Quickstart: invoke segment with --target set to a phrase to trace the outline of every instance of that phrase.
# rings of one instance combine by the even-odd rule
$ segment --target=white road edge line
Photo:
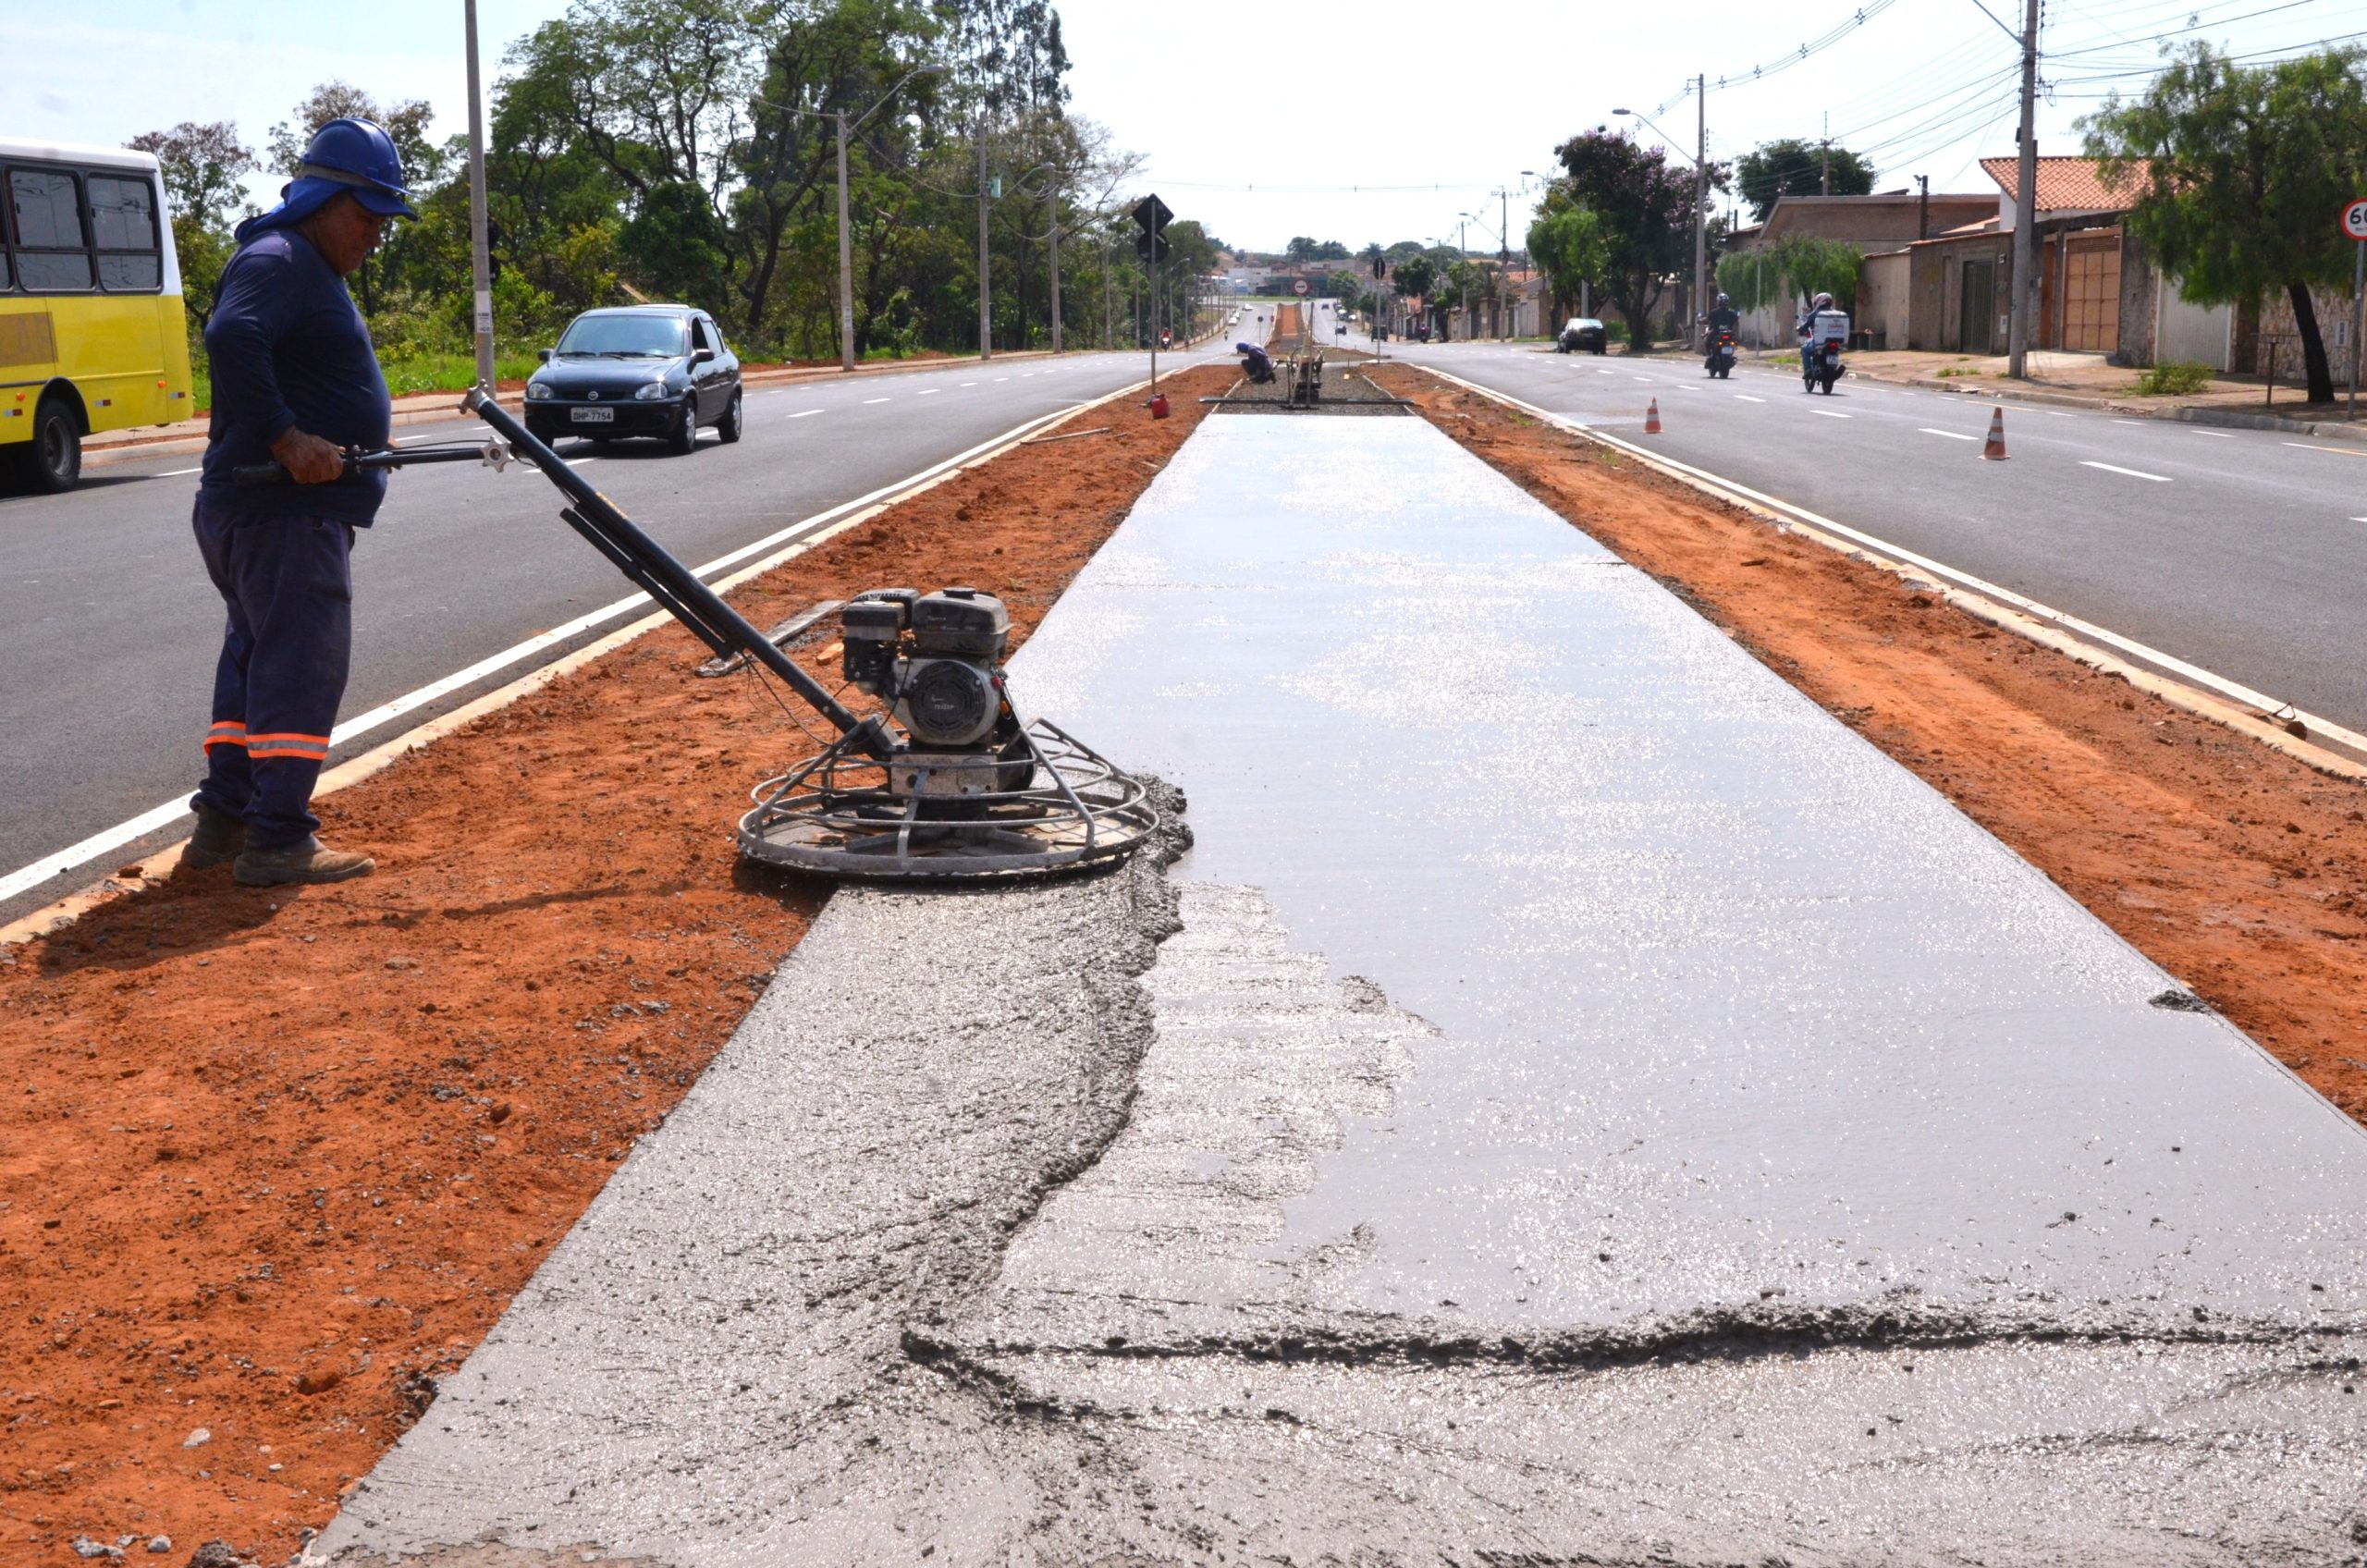
[[[1432,367],[1426,367],[1443,379],[1629,454],[1648,465],[1800,522],[1944,580],[2042,623],[2062,629],[2171,673],[2189,683],[2258,712],[2300,722],[2314,735],[2324,735],[2345,749],[2367,754],[2367,736],[2109,630],[2062,612],[2022,594],[1809,510],[1572,420],[1568,417]]]
[[[161,472],[153,477],[176,477],[202,472],[202,466],[195,467]]]
[[[1819,409],[1811,409],[1809,412],[1822,417],[1828,417],[1846,420],[1855,417],[1849,414],[1836,411]]]
[[[2282,444],[2287,447],[2329,452],[2338,455],[2360,457],[2367,457],[2367,451],[2351,451],[2345,448],[2331,447],[2312,443],[2305,443],[2287,441]]]
[[[810,409],[788,415],[786,419],[792,420],[814,416],[828,410],[817,409]]]
[[[2082,459],[2079,465],[2152,482],[2163,483],[2173,482],[2170,476],[2163,476],[2100,461]]]
[[[936,395],[943,389],[932,387],[920,390],[916,395],[923,396]]]
[[[2188,433],[2212,438],[2229,439],[2235,438],[2233,433],[2229,432],[2203,430],[2196,429]]]
[[[1750,395],[1735,393],[1732,395],[1738,400],[1751,401],[1755,403],[1764,403],[1767,399]]]
[[[638,594],[607,604],[333,727],[332,746],[385,727],[395,719],[653,601]],[[938,478],[1049,423],[1074,415],[1077,410],[1056,410],[1026,420],[980,444],[903,478],[791,524],[693,570],[701,579],[793,542],[838,520]],[[0,902],[106,855],[188,814],[186,793],[0,876]],[[1102,401],[1117,400],[1146,384],[1137,382],[1108,395]],[[652,628],[668,619],[662,612],[643,623]],[[741,577],[769,569],[773,562],[760,562]],[[720,593],[736,580],[715,585]]]
[[[883,403],[892,399],[884,397],[864,400],[865,406],[869,406]]]
[[[1919,427],[1919,433],[1928,434],[1969,442],[1980,438],[1968,435],[1929,427]]]

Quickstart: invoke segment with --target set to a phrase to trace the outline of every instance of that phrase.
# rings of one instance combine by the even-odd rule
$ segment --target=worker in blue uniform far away
[[[228,611],[205,744],[207,773],[191,803],[199,822],[182,860],[194,867],[231,863],[236,880],[252,886],[338,881],[373,871],[369,856],[323,846],[310,804],[347,680],[351,631],[350,556],[356,530],[372,524],[384,496],[384,472],[346,472],[346,450],[383,450],[390,438],[390,398],[369,333],[345,283],[380,242],[392,217],[414,217],[395,144],[380,126],[343,117],[320,128],[278,206],[240,225],[205,333],[213,383],[211,430],[192,522],[206,570]],[[239,486],[234,470],[277,461],[294,484]]]
[[[1235,351],[1242,356],[1241,371],[1251,382],[1259,384],[1269,383],[1276,379],[1269,355],[1263,348],[1246,341],[1236,342]]]

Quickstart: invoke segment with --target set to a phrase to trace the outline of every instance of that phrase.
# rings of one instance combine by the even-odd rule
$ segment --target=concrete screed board
[[[2367,1424],[2360,1380],[2367,1137],[2218,1019],[2178,1008],[2177,986],[1975,825],[1681,606],[1418,420],[1226,418],[1201,426],[1016,661],[1016,694],[1110,754],[1184,788],[1196,846],[1173,867],[1009,894],[840,896],[682,1108],[635,1155],[323,1543],[352,1560],[590,1543],[591,1557],[689,1562],[1267,1560],[1903,1562],[2325,1562],[2367,1550]]]

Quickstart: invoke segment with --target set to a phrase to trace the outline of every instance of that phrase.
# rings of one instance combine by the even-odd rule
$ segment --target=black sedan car
[[[1607,331],[1603,323],[1597,318],[1576,317],[1568,320],[1557,337],[1556,351],[1564,352],[1588,351],[1600,355],[1607,352]]]
[[[738,441],[743,425],[740,365],[710,315],[691,306],[647,305],[590,311],[574,318],[527,384],[526,423],[531,433],[546,441],[572,435],[603,443],[622,436],[661,436],[678,455],[693,451],[701,425],[713,425],[726,444]]]

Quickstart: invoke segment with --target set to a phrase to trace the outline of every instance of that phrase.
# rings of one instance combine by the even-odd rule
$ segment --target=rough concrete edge
[[[1880,549],[1851,541],[1690,472],[1642,448],[1545,410],[1430,367],[1417,366],[1465,389],[1546,421],[1580,438],[1630,456],[1661,474],[1784,532],[1798,534],[1831,550],[1895,575],[1918,590],[1932,593],[1977,619],[2103,672],[2119,676],[2134,687],[2287,755],[2322,773],[2353,782],[2367,782],[2367,763],[2297,737],[2246,706],[2117,655],[2054,625],[1970,589],[1932,582],[1924,568],[1890,557]],[[2338,728],[2289,708],[2305,728]]]
[[[436,717],[424,722],[325,771],[314,790],[314,798],[360,783],[398,759],[513,703],[671,621],[670,614],[658,610]],[[1135,382],[1085,404],[1020,425],[987,450],[907,486],[708,584],[718,594],[727,593],[956,476],[1010,452],[1029,438],[1142,389],[1147,382]],[[139,858],[142,875],[135,878],[107,876],[0,926],[0,950],[66,930],[91,910],[163,882],[175,872],[188,840],[182,839]]]

